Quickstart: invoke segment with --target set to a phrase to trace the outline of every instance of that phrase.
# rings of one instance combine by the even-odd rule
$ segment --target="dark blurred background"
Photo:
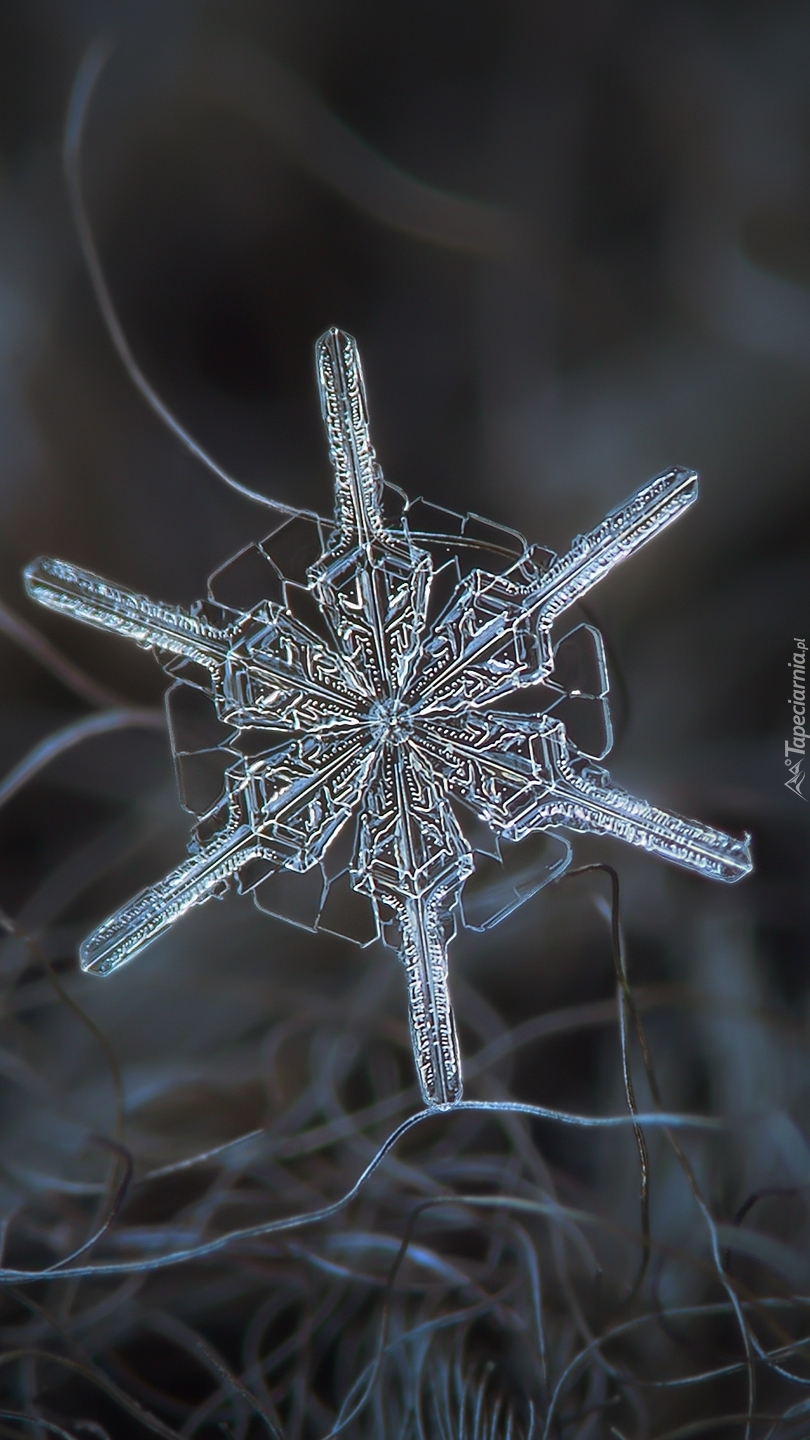
[[[808,1120],[808,803],[784,788],[792,651],[810,623],[810,4],[791,0],[579,0],[389,5],[360,0],[5,1],[0,15],[0,597],[109,688],[139,704],[159,706],[166,677],[135,647],[35,611],[22,594],[20,570],[37,553],[55,553],[154,596],[185,604],[204,593],[207,574],[271,523],[202,467],[148,411],[113,352],[82,264],[61,172],[60,139],[72,83],[89,44],[102,33],[115,43],[89,113],[83,153],[87,202],[110,288],[135,354],[161,395],[225,468],[266,495],[329,513],[332,492],[313,374],[313,340],[332,323],[357,335],[365,366],[376,446],[387,478],[415,497],[485,515],[559,550],[651,475],[677,462],[701,471],[700,503],[591,597],[609,646],[616,744],[609,766],[621,784],[664,805],[753,838],[756,874],[731,892],[606,842],[579,842],[577,856],[618,866],[630,976],[654,998],[648,1026],[668,1104],[749,1117],[731,1148],[704,1156],[701,1172],[720,1220],[730,1224],[751,1196],[770,1195],[744,1223],[807,1254]],[[46,966],[106,1037],[124,1074],[127,1143],[139,1176],[255,1129],[270,1131],[301,1086],[311,1099],[286,1128],[335,1120],[315,1082],[323,1052],[279,1058],[302,1013],[336,1045],[385,1019],[399,1069],[381,1057],[353,1081],[347,1059],[334,1085],[350,1111],[409,1082],[402,981],[390,952],[358,952],[257,915],[247,899],[208,907],[108,985],[76,975],[76,942],[94,922],[182,856],[185,829],[164,737],[127,731],[90,742],[55,763],[0,811],[0,904],[35,941],[4,941],[2,1195],[16,1264],[41,1265],[79,1244],[106,1189],[110,1155],[87,1146],[88,1129],[113,1133],[109,1056],[56,991]],[[459,938],[451,955],[466,1053],[509,1026],[563,1007],[609,1005],[615,981],[598,877],[543,891],[491,936]],[[237,1282],[225,1263],[215,1292],[179,1269],[147,1310],[170,1316],[179,1363],[141,1334],[147,1312],[108,1303],[110,1332],[82,1331],[86,1351],[174,1426],[204,1401],[184,1324],[244,1367],[240,1344],[270,1287],[290,1285],[305,1310],[321,1313],[286,1251],[276,1280]],[[520,1050],[502,1085],[522,1098],[591,1112],[624,1106],[615,1024],[591,1022]],[[567,1200],[636,1225],[637,1168],[631,1137],[598,1144],[543,1127],[530,1142]],[[5,770],[84,707],[19,647],[0,635],[0,749]],[[275,1397],[288,1433],[326,1434],[377,1322],[344,1282],[358,1340],[343,1368],[333,1360],[336,1321],[298,1401]],[[140,1422],[42,1362],[26,1362],[9,1387],[11,1408],[143,1433]],[[740,1379],[651,1402],[652,1432],[745,1407]],[[688,1245],[696,1224],[688,1194],[662,1149],[652,1223],[669,1246]],[[127,1223],[205,1229],[221,1173],[196,1194],[175,1188]],[[286,1180],[290,1210],[346,1188],[368,1156],[365,1140],[329,1156],[330,1175]],[[565,1435],[609,1435],[611,1386],[603,1374],[570,1408]],[[40,1315],[9,1299],[4,1336],[68,1352]],[[642,1361],[649,1383],[696,1361],[662,1330]],[[582,1338],[562,1285],[550,1324],[561,1368]],[[502,1380],[520,1425],[535,1378],[524,1359]],[[258,1196],[282,1184],[259,1152],[237,1179]],[[704,1293],[669,1263],[656,1304]],[[72,1315],[82,1306],[57,1285],[29,1288],[37,1303]],[[199,1433],[246,1433],[256,1417],[225,1419],[213,1403]],[[775,1276],[749,1257],[748,1287],[771,1294]],[[281,1027],[274,1057],[277,1090],[267,1080],[267,1037]],[[715,1342],[725,1357],[740,1349],[732,1327]],[[453,1252],[487,1267],[470,1239]],[[384,1233],[401,1239],[405,1202]]]

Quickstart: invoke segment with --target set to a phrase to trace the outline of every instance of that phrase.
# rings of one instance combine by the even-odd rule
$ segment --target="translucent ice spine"
[[[316,344],[317,372],[336,490],[334,523],[297,516],[216,572],[205,609],[158,604],[61,561],[38,560],[25,572],[28,591],[39,602],[154,649],[174,680],[167,702],[182,802],[198,817],[187,861],[105,921],[80,947],[83,968],[105,975],[133,957],[187,911],[234,883],[263,909],[308,927],[347,935],[363,945],[378,937],[396,947],[406,972],[414,1057],[425,1103],[444,1106],[462,1097],[461,1068],[447,981],[447,947],[459,923],[487,929],[568,866],[571,851],[560,829],[611,835],[712,878],[734,882],[752,868],[748,842],[659,809],[615,786],[600,762],[611,744],[602,638],[583,624],[552,645],[552,624],[612,568],[681,514],[698,495],[695,472],[674,468],[647,483],[560,557],[530,547],[513,531],[404,499],[384,485],[370,436],[363,374],[355,341],[332,329]]]

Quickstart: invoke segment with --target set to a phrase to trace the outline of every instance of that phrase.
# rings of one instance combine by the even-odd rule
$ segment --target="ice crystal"
[[[193,906],[225,891],[232,880],[265,911],[366,944],[378,937],[397,949],[406,971],[414,1055],[425,1101],[435,1105],[457,1101],[462,1089],[458,1048],[447,984],[447,948],[458,923],[481,930],[493,925],[568,866],[572,851],[559,829],[612,835],[710,877],[733,882],[750,870],[748,841],[661,810],[617,787],[600,763],[611,745],[606,666],[599,631],[582,623],[553,645],[552,625],[615,565],[671,523],[697,496],[695,472],[675,468],[648,482],[559,558],[498,525],[412,501],[384,481],[371,442],[361,367],[354,339],[332,329],[317,344],[318,380],[336,487],[334,523],[296,515],[213,575],[208,599],[187,610],[150,600],[61,561],[40,558],[25,572],[29,593],[41,603],[154,648],[174,682],[166,699],[182,802],[197,818],[187,860],[104,922],[80,947],[82,968],[105,975],[133,957]]]

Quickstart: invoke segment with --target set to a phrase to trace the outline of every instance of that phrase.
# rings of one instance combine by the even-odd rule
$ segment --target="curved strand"
[[[81,146],[85,121],[96,85],[111,54],[112,46],[104,37],[93,42],[78,70],[69,101],[63,144],[63,163],[74,222],[87,272],[109,337],[130,379],[151,409],[187,450],[231,489],[242,497],[290,516],[315,514],[270,498],[241,483],[225,470],[191,434],[157,393],[134,357],[111,296],[100,260],[84,199],[81,171]]]

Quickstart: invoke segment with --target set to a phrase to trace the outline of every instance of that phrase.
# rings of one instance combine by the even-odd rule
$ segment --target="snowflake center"
[[[400,746],[406,743],[412,731],[412,718],[410,710],[396,696],[383,700],[374,702],[368,713],[368,724],[376,743]]]

